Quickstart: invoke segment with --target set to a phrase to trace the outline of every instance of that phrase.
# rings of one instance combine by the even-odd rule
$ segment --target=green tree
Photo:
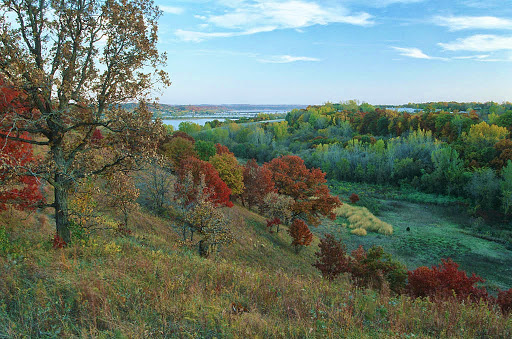
[[[200,159],[204,161],[208,161],[210,158],[216,154],[216,150],[215,145],[213,142],[199,140],[198,139],[194,145],[196,151],[199,158]]]

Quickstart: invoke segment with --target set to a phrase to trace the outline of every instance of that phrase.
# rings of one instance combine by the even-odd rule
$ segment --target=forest
[[[8,0],[1,4],[0,74],[0,337],[114,337],[213,338],[264,337],[300,338],[373,337],[510,337],[512,333],[512,286],[510,281],[512,192],[512,111],[509,103],[432,103],[415,105],[421,111],[411,114],[351,101],[291,110],[282,121],[260,122],[270,116],[261,115],[250,121],[216,121],[202,126],[184,121],[176,132],[153,116],[151,97],[154,87],[171,85],[164,67],[167,58],[157,48],[159,8],[145,0],[22,1]],[[428,243],[405,212],[389,217],[399,207],[449,212],[474,221],[467,229],[454,224],[425,225],[425,230],[436,229],[436,237]],[[486,251],[482,258],[503,266],[467,274],[474,244]],[[392,250],[396,241],[407,255]]]

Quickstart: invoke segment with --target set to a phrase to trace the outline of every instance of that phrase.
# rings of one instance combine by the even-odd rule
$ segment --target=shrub
[[[506,315],[512,312],[512,288],[507,291],[500,291],[497,298],[496,302],[500,307],[504,315],[505,314]]]
[[[383,248],[379,246],[372,246],[367,253],[361,245],[360,247],[352,252],[352,259],[350,263],[350,271],[354,280],[355,284],[364,287],[374,288],[381,290],[387,285],[394,293],[400,293],[404,288],[406,284],[407,273],[406,268],[403,264],[393,259],[389,253],[384,252]]]
[[[354,204],[360,200],[358,195],[356,193],[352,193],[350,197],[349,198],[352,204]]]
[[[332,280],[341,273],[349,271],[350,258],[346,252],[346,246],[335,239],[331,234],[327,234],[322,240],[321,238],[319,245],[320,251],[315,253],[317,260],[313,265],[315,267],[320,270],[323,277],[329,280]]]
[[[440,299],[446,299],[455,295],[460,300],[470,298],[475,301],[481,298],[487,298],[487,293],[485,288],[480,288],[473,286],[479,282],[485,282],[482,278],[473,274],[468,278],[466,272],[458,269],[459,265],[450,259],[442,259],[442,263],[438,266],[433,266],[430,268],[424,266],[420,267],[413,271],[408,271],[408,290],[412,297],[430,297]]]

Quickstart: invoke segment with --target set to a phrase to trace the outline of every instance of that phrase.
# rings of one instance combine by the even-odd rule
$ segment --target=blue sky
[[[206,1],[199,0],[179,1],[156,0],[164,13],[160,21],[160,49],[168,53],[168,71],[174,84],[159,94],[161,103],[178,104],[211,104],[234,103],[265,104],[317,104],[355,99],[375,104],[401,104],[411,102],[440,101],[512,101],[512,0],[273,0],[228,0]]]

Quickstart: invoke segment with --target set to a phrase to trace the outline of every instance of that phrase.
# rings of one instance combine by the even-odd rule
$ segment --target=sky
[[[411,102],[444,101],[493,101],[497,102],[512,101],[512,0],[253,0],[175,1],[155,0],[163,12],[159,26],[159,47],[168,57],[166,69],[173,84],[158,94],[161,104],[317,104],[355,99],[373,104],[405,104]]]

